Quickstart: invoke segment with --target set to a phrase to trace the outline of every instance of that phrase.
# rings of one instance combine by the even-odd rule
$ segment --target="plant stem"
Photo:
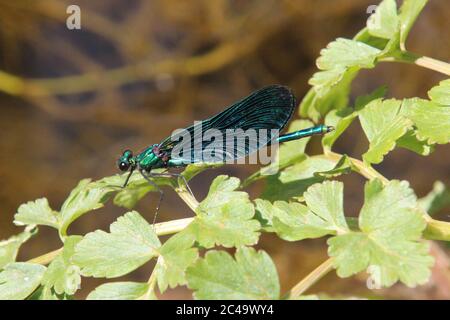
[[[57,256],[62,252],[63,248],[62,247],[58,249],[47,253],[29,260],[26,262],[30,263],[33,263],[45,265],[49,263]]]
[[[188,226],[193,220],[195,218],[185,218],[181,219],[173,220],[169,221],[155,224],[155,231],[158,236],[171,234],[176,233],[182,230]]]
[[[414,63],[419,66],[435,71],[439,72],[448,76],[450,76],[450,64],[431,58],[424,56],[421,57],[414,61]]]
[[[187,189],[183,187],[180,187],[176,189],[176,191],[179,196],[191,209],[191,210],[195,212],[199,204],[197,200],[195,198]]]
[[[147,283],[149,286],[146,292],[143,296],[138,299],[141,300],[149,300],[151,295],[154,294],[154,290],[156,283],[157,277],[156,279],[156,274],[155,269],[156,271],[156,264],[151,274],[147,282]],[[157,265],[158,264],[161,257],[159,257],[157,261]]]
[[[450,241],[450,222],[441,221],[430,218],[428,219],[427,220],[427,226],[424,232],[424,236],[426,239],[433,240]]]
[[[333,269],[333,258],[329,258],[316,268],[298,283],[288,292],[286,294],[283,298],[286,299],[295,299],[301,295],[312,286],[319,280],[329,272]]]
[[[450,64],[442,61],[431,58],[426,56],[422,56],[408,51],[400,51],[390,56],[385,58],[380,61],[392,62],[396,62],[411,63],[425,68],[431,70],[444,74],[448,76],[450,75]]]
[[[377,178],[381,180],[383,184],[387,184],[389,181],[388,179],[371,167],[365,164],[360,160],[351,157],[347,157],[352,163],[361,175],[365,177],[370,180]],[[325,150],[324,154],[327,158],[336,162],[337,164],[343,155],[334,152],[330,150]]]

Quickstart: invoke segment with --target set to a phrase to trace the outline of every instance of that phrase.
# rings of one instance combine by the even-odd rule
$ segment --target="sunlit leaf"
[[[151,225],[146,222],[136,211],[132,211],[117,219],[110,227],[110,233],[99,230],[89,233],[77,244],[74,255],[72,259],[74,263],[82,269],[82,275],[87,276],[114,278],[129,273],[145,263],[153,257],[157,256],[157,251],[161,244]]]
[[[45,225],[57,228],[59,227],[59,217],[58,213],[50,208],[47,198],[42,198],[34,201],[30,201],[26,203],[19,206],[18,210],[14,217],[14,223],[17,225]]]
[[[211,251],[207,252],[204,258],[199,260],[192,266],[188,268],[187,273],[188,287],[194,290],[194,297],[197,299],[211,299],[222,300],[237,299],[235,300],[250,299],[258,300],[265,299],[278,299],[280,290],[277,272],[274,264],[269,256],[263,251],[256,251],[252,248],[242,247],[236,251],[235,259],[228,253],[221,251]]]
[[[99,286],[87,296],[87,300],[135,300],[140,298],[146,294],[150,286],[146,283],[130,282],[113,282],[109,283],[103,284]]]
[[[428,0],[404,0],[400,9],[399,20],[400,18],[400,45],[403,51],[405,49],[405,43],[409,33],[416,20],[420,13],[428,2]]]
[[[6,265],[5,267],[0,273],[0,300],[20,300],[24,299],[28,296],[38,287],[46,269],[44,266],[37,264],[21,262],[16,262]]]
[[[0,269],[9,263],[15,262],[20,246],[25,242],[33,235],[37,232],[37,228],[32,225],[31,226],[27,226],[23,232],[17,235],[12,236],[6,240],[0,241]]]
[[[72,263],[72,257],[75,252],[75,245],[83,238],[80,236],[69,236],[65,241],[62,253],[51,262],[46,271],[42,280],[42,284],[49,288],[53,288],[56,293],[60,295],[65,293],[72,296],[79,288],[81,281],[80,268]]]
[[[326,178],[316,175],[317,172],[323,172],[334,169],[336,164],[335,162],[323,156],[312,156],[314,157],[309,157],[303,161],[285,169],[278,174],[267,178],[267,185],[261,197],[265,199],[273,201],[278,200],[288,200],[294,197],[301,197],[308,187],[315,183],[323,181]]]
[[[343,155],[333,168],[329,170],[316,172],[315,175],[320,177],[329,178],[340,176],[340,175],[350,173],[354,168],[354,166],[351,160],[345,155]]]
[[[432,101],[438,104],[450,107],[450,79],[447,79],[440,82],[439,85],[434,87],[428,91],[428,95]]]
[[[423,215],[416,210],[416,198],[412,190],[407,183],[394,180],[384,186],[378,179],[367,182],[365,189],[365,201],[359,217],[359,227],[361,232],[350,231],[336,236],[328,240],[329,248],[329,255],[333,257],[333,262],[339,276],[346,277],[367,269],[376,283],[382,286],[390,286],[399,280],[410,287],[425,283],[430,278],[433,260],[428,251],[428,245],[419,241],[426,224]]]
[[[272,163],[262,168],[243,182],[243,185],[246,186],[260,179],[277,173],[281,170],[291,165],[302,161],[306,158],[305,151],[307,145],[311,137],[309,137],[280,144],[275,157]],[[286,131],[291,132],[311,127],[313,126],[313,122],[306,120],[293,120]]]
[[[173,288],[177,286],[186,284],[185,274],[186,268],[198,258],[198,250],[191,247],[194,243],[195,239],[191,233],[183,231],[173,236],[167,241],[163,245],[160,249],[160,253],[155,270],[159,288],[161,292],[164,292],[168,287]]]
[[[396,145],[403,148],[407,149],[421,155],[426,156],[430,154],[435,150],[434,145],[430,144],[425,140],[419,140],[417,137],[417,133],[413,130],[409,130],[407,133],[397,140]]]
[[[373,68],[376,58],[380,52],[380,50],[359,41],[341,38],[339,38],[328,44],[326,48],[321,51],[321,56],[318,58],[317,63],[318,68],[322,70],[329,70],[341,67],[350,67]]]
[[[46,286],[40,285],[29,297],[28,295],[27,300],[69,300],[73,299],[73,297],[69,295],[65,294],[60,295],[55,292],[53,288]]]
[[[69,225],[79,217],[88,212],[102,207],[110,195],[113,191],[113,189],[104,187],[98,187],[90,184],[90,179],[85,179],[80,181],[77,187],[73,189],[69,196],[63,204],[61,208],[61,220],[60,232],[64,235]]]
[[[436,143],[443,144],[450,142],[450,108],[442,106],[430,101],[417,98],[410,99],[406,99],[403,101],[401,113],[413,121],[415,126],[417,129],[417,135],[419,139],[426,140],[430,144]]]
[[[338,84],[343,78],[346,71],[346,67],[337,67],[332,69],[316,72],[313,76],[308,82],[313,87],[316,92],[318,97],[322,97],[328,93],[332,87]]]
[[[208,248],[218,245],[229,247],[245,245],[252,245],[258,242],[260,225],[258,221],[253,218],[255,214],[254,207],[250,200],[247,193],[240,191],[234,191],[239,187],[240,181],[236,178],[220,175],[212,183],[207,197],[200,203],[196,211],[197,216],[187,229],[193,234],[197,242],[202,246]]]
[[[381,38],[390,39],[397,35],[399,28],[399,18],[397,14],[397,6],[395,0],[383,0],[377,7],[375,13],[370,16],[367,22],[367,27],[371,35],[376,36]]]
[[[326,134],[322,139],[322,146],[330,151],[335,142],[343,133],[350,125],[357,116],[357,113],[352,111],[349,107],[348,109],[338,110],[333,110],[329,113],[327,115],[325,119],[325,124],[329,126],[334,126],[335,130],[331,132]]]
[[[399,113],[401,101],[392,99],[386,100],[377,99],[369,103],[364,109],[359,111],[359,118],[364,131],[370,143],[368,151],[363,156],[364,161],[371,163],[378,163],[382,161],[384,156],[390,151],[395,148],[396,141],[406,133],[412,126],[412,121],[403,116]]]
[[[289,203],[282,201],[275,201],[272,207],[272,212],[273,218],[272,218],[274,230],[280,238],[289,241],[297,241],[310,238],[316,238],[331,234],[335,234],[335,229],[331,222],[323,219],[311,211],[304,205],[295,202]]]

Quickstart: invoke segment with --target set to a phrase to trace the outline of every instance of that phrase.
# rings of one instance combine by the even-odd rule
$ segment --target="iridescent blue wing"
[[[296,101],[295,97],[289,88],[278,85],[272,85],[256,91],[240,101],[235,103],[219,114],[181,130],[176,134],[169,137],[160,143],[159,148],[170,156],[174,160],[178,160],[186,164],[198,162],[222,162],[235,160],[246,156],[263,147],[278,136],[279,132],[283,129],[291,117],[296,106]]]

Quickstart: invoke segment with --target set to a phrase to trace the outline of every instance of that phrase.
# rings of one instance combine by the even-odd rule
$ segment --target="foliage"
[[[280,287],[275,264],[266,252],[250,247],[257,244],[261,233],[270,232],[287,241],[327,237],[329,264],[342,278],[366,271],[378,285],[388,287],[399,281],[411,287],[427,283],[433,263],[426,238],[450,241],[450,225],[430,217],[450,204],[450,194],[446,186],[437,181],[431,193],[419,200],[407,181],[387,180],[371,166],[381,163],[387,154],[397,147],[405,148],[419,155],[426,156],[433,152],[435,144],[448,144],[450,140],[450,122],[449,79],[444,80],[428,91],[429,100],[417,98],[401,99],[385,99],[386,88],[381,87],[366,96],[358,97],[351,106],[349,99],[351,83],[361,69],[371,69],[385,61],[415,62],[419,57],[407,51],[405,43],[414,22],[427,1],[405,0],[398,12],[395,0],[384,0],[367,22],[367,26],[352,39],[338,38],[321,51],[316,63],[320,70],[310,78],[311,89],[300,104],[300,115],[311,119],[293,121],[289,129],[296,130],[322,120],[337,130],[322,137],[323,154],[311,156],[305,153],[308,139],[291,142],[281,146],[277,155],[278,172],[271,172],[272,166],[263,168],[242,182],[236,178],[221,175],[215,178],[205,199],[199,203],[189,195],[180,179],[158,177],[154,183],[172,187],[195,211],[196,217],[169,230],[151,225],[136,211],[129,211],[112,223],[108,231],[97,230],[84,235],[68,235],[68,228],[79,217],[100,208],[114,196],[114,204],[130,210],[149,192],[156,191],[137,173],[133,174],[126,189],[118,188],[126,175],[117,175],[96,181],[82,180],[72,191],[59,211],[52,209],[46,197],[28,202],[18,207],[14,223],[25,228],[23,232],[0,243],[0,299],[70,299],[76,294],[83,277],[114,278],[126,275],[152,260],[156,263],[147,282],[112,281],[101,285],[88,295],[88,299],[154,299],[158,288],[160,292],[185,284],[197,299],[280,299]],[[37,226],[48,226],[57,230],[63,244],[62,249],[26,262],[15,262],[19,248],[37,232]],[[368,178],[364,191],[364,201],[356,224],[344,210],[344,184],[334,179],[353,172]],[[359,121],[370,146],[362,156],[362,161],[332,151],[335,142],[355,120]],[[260,198],[251,200],[243,188],[262,178],[267,184]],[[183,174],[188,181],[211,165],[189,165]],[[287,296],[302,299],[301,293],[294,289]],[[159,235],[174,233],[168,240],[161,242]],[[220,248],[236,248],[234,255]],[[326,272],[330,270],[318,268],[316,272]]]

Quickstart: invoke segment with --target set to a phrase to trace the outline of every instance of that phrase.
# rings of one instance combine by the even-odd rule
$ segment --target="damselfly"
[[[160,192],[160,199],[156,211],[158,211],[163,195],[162,191],[150,178],[165,176],[182,178],[189,192],[193,194],[183,175],[171,172],[159,173],[152,172],[153,169],[183,167],[194,163],[205,162],[205,154],[209,155],[207,163],[222,162],[227,162],[247,156],[258,150],[275,142],[280,143],[329,132],[333,130],[331,126],[320,125],[282,135],[277,134],[285,127],[291,117],[297,104],[295,96],[289,88],[279,85],[273,85],[258,90],[241,100],[233,104],[218,114],[208,119],[198,122],[193,125],[182,130],[184,138],[188,135],[189,139],[174,139],[173,135],[165,139],[161,143],[151,145],[135,156],[130,150],[125,150],[118,160],[118,168],[122,171],[130,171],[124,184],[126,186],[134,170],[139,170],[143,177]],[[219,144],[215,141],[204,139],[198,139],[200,135],[210,131],[221,134],[225,137],[230,130],[235,130],[234,137],[244,143],[233,143],[231,149],[229,144]],[[259,134],[256,141],[248,141],[247,130],[253,130]]]

